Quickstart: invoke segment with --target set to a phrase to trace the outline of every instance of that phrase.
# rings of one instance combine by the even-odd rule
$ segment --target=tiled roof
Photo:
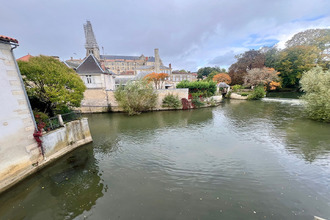
[[[104,71],[101,67],[100,64],[95,57],[91,54],[77,67],[76,72],[79,73],[104,73]]]
[[[27,55],[26,55],[17,59],[17,61],[20,60],[18,61],[23,61],[28,62],[30,58],[34,57],[33,56],[29,54]]]
[[[63,63],[67,65],[69,68],[75,69],[81,64],[74,62],[70,62],[70,60],[65,61]]]
[[[18,44],[18,40],[13,38],[2,35],[0,35],[0,40],[3,41],[10,42]]]

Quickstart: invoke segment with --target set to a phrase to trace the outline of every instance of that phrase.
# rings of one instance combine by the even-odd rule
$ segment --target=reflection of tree
[[[309,119],[299,120],[298,119],[291,122],[289,127],[286,128],[286,141],[289,151],[292,152],[301,154],[305,160],[309,162],[313,162],[313,161],[321,156],[326,155],[330,153],[330,138],[329,134],[330,130],[330,124],[323,124],[319,122],[310,121]]]
[[[312,121],[303,117],[303,106],[292,106],[288,104],[282,104],[277,102],[247,101],[231,100],[224,109],[224,113],[229,119],[229,126],[231,126],[234,131],[236,130],[243,135],[247,134],[257,140],[259,139],[258,135],[266,135],[272,139],[284,138],[285,147],[289,151],[303,157],[307,162],[312,162],[317,158],[330,152],[330,138],[329,134],[330,130],[330,125]]]
[[[145,131],[154,130],[166,127],[183,127],[192,124],[196,124],[203,123],[209,120],[213,117],[211,108],[205,108],[203,109],[192,110],[182,111],[172,111],[150,112],[135,116],[128,116],[124,114],[108,114],[92,115],[88,115],[90,124],[90,128],[92,133],[103,133],[105,132],[110,135],[118,133],[127,132]]]
[[[212,108],[205,108],[203,109],[180,111],[172,111],[150,112],[134,116],[128,116],[125,114],[100,114],[88,115],[90,128],[93,138],[95,152],[105,154],[107,154],[117,150],[122,137],[131,140],[136,139],[149,138],[161,129],[166,128],[172,128],[185,127],[191,124],[196,124],[205,123],[213,118]]]
[[[75,217],[82,213],[84,211],[88,211],[94,206],[97,199],[103,196],[103,191],[104,186],[99,175],[98,166],[96,165],[96,161],[93,154],[93,148],[90,146],[86,146],[73,153],[65,158],[65,162],[58,165],[57,172],[51,173],[48,177],[51,183],[50,192],[52,196],[56,197],[58,201],[57,206],[65,213],[69,214],[70,218]]]
[[[42,170],[35,175],[25,180],[20,184],[16,186],[11,190],[0,196],[0,215],[6,219],[71,219],[81,214],[86,210],[90,210],[95,204],[97,199],[103,196],[103,185],[93,153],[93,147],[91,145],[83,146],[69,154],[58,160],[52,165]]]

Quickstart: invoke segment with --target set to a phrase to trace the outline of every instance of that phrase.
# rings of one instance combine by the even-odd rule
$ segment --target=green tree
[[[300,82],[302,89],[305,93],[302,97],[306,102],[306,111],[308,115],[311,119],[324,121],[326,122],[330,122],[330,70],[324,71],[321,67],[317,66],[319,67],[315,67],[304,74]]]
[[[294,46],[284,50],[279,53],[278,61],[275,66],[275,69],[280,72],[280,76],[282,79],[282,83],[283,87],[294,87],[294,88],[299,86],[299,81],[303,74],[303,72],[307,71],[316,66],[319,61],[320,55],[320,50],[315,46]]]
[[[244,53],[236,56],[237,62],[231,65],[229,69],[229,73],[228,73],[231,78],[232,82],[232,84],[238,84],[242,85],[244,82],[243,78],[246,74],[248,69],[249,70],[255,68],[260,68],[264,67],[265,63],[265,54],[259,51],[253,50],[249,50],[251,51],[247,51]]]
[[[199,79],[203,79],[203,77],[206,77],[213,72],[219,73],[220,72],[223,70],[225,70],[226,73],[226,70],[224,68],[220,69],[220,67],[202,67],[204,68],[200,68],[197,73],[198,75],[197,79],[198,78]]]
[[[37,108],[41,111],[49,113],[51,115],[70,109],[74,107],[79,107],[82,99],[83,99],[83,94],[86,88],[83,82],[77,73],[58,60],[54,58],[46,56],[40,56],[36,57],[32,57],[28,62],[18,61],[18,64],[23,78],[27,93],[30,99],[38,101],[36,102],[32,102],[32,107]],[[40,103],[36,106],[33,106],[33,103]]]
[[[123,109],[126,112],[130,115],[140,114],[142,112],[152,110],[156,106],[158,95],[151,84],[150,84],[145,80],[141,80],[139,81],[132,81],[128,82],[125,86],[119,86],[115,92],[115,96],[116,100]]]

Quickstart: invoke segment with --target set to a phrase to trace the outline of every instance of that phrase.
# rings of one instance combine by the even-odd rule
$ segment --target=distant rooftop
[[[17,61],[20,60],[18,61],[23,61],[28,62],[30,58],[34,57],[33,56],[29,54],[26,55],[17,59]]]

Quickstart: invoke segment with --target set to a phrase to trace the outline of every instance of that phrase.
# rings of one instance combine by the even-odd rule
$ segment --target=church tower
[[[86,58],[89,54],[93,54],[98,60],[100,60],[100,56],[99,47],[96,41],[96,38],[95,38],[91,23],[92,22],[88,21],[86,22],[88,23],[84,24],[84,29],[86,41],[85,47],[86,51]]]

